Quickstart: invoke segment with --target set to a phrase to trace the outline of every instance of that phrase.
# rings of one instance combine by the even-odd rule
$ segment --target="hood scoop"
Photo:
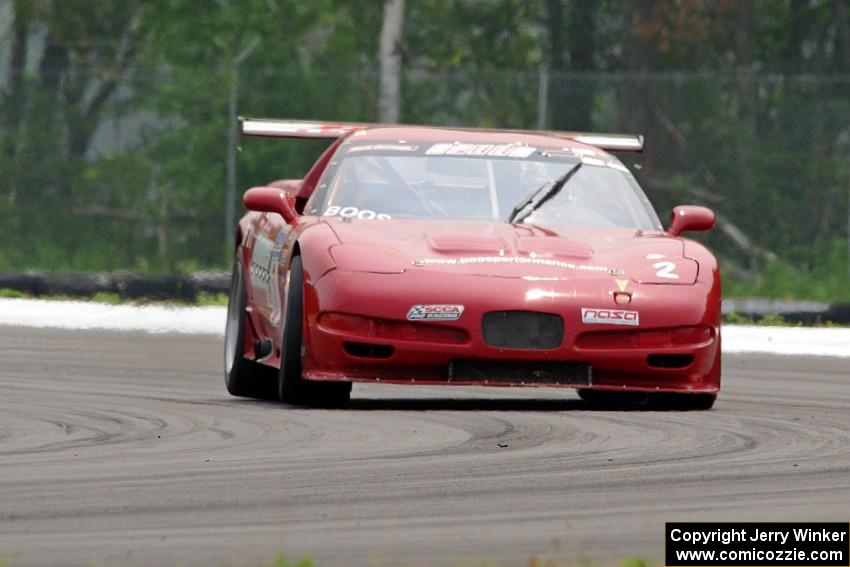
[[[526,254],[541,257],[554,257],[580,259],[588,259],[592,258],[594,254],[594,250],[590,247],[582,242],[567,240],[563,238],[543,237],[519,237],[517,240],[517,249],[520,254]]]
[[[498,254],[509,249],[506,242],[500,238],[494,237],[471,235],[441,235],[429,238],[429,245],[435,251],[442,253],[485,253]]]

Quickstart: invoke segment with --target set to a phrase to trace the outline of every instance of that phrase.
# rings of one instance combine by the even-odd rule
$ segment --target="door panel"
[[[283,305],[282,293],[287,275],[281,272],[288,266],[294,239],[289,238],[292,234],[291,228],[278,214],[266,214],[266,221],[257,230],[254,240],[249,270],[252,301],[256,316],[255,320],[260,326],[259,332],[265,337],[278,341],[281,326]]]

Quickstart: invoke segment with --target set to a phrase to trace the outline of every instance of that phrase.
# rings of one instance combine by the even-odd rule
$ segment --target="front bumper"
[[[641,312],[639,327],[582,324],[582,307],[613,308],[612,279],[604,277],[531,283],[521,279],[442,274],[375,274],[332,271],[305,290],[305,336],[304,379],[414,384],[566,387],[638,391],[717,393],[720,381],[719,303],[705,286],[640,286],[628,308]],[[556,348],[536,349],[497,348],[486,344],[481,328],[483,314],[496,310],[519,310],[559,314],[564,320],[563,340]],[[407,313],[414,304],[464,305],[463,315],[457,320],[433,322],[407,321]],[[513,373],[489,376],[484,372],[459,376],[452,369],[472,361],[502,361],[506,367],[527,366],[529,374]],[[559,362],[571,367],[587,364],[591,370],[588,382],[566,373],[561,381],[551,371]]]

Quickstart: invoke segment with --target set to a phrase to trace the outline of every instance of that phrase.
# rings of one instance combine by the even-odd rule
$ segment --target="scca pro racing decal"
[[[610,324],[614,325],[639,326],[639,313],[636,311],[631,311],[611,309],[582,308],[582,322],[585,324]]]
[[[464,305],[414,305],[409,310],[407,316],[407,320],[458,320],[464,311]]]

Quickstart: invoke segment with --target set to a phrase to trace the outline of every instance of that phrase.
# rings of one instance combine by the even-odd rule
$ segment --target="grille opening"
[[[490,346],[504,348],[529,349],[551,349],[560,347],[562,343],[564,334],[564,322],[560,315],[527,311],[495,311],[484,314],[482,322],[482,332],[485,343]]]
[[[540,361],[531,361],[456,359],[451,362],[447,369],[447,381],[482,381],[523,384],[521,383],[542,384],[591,386],[592,382],[592,369],[591,364],[580,362]]]
[[[382,345],[356,342],[344,341],[343,346],[346,353],[352,356],[363,358],[374,358],[383,359],[391,357],[394,351],[394,347],[387,345]]]
[[[694,356],[689,354],[652,354],[647,357],[647,362],[650,366],[660,368],[683,368],[688,366],[694,362]]]

